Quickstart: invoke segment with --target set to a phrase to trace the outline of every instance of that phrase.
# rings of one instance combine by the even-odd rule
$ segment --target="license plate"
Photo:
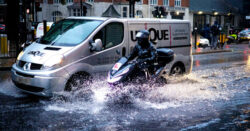
[[[27,84],[31,83],[30,82],[29,78],[24,78],[20,77],[17,79],[19,83]]]

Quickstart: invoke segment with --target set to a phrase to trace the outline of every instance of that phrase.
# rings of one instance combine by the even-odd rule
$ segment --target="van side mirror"
[[[102,43],[101,39],[97,39],[93,42],[94,41],[90,41],[90,51],[101,51],[102,49]]]

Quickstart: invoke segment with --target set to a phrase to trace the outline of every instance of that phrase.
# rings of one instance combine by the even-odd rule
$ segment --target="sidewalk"
[[[16,58],[0,58],[0,71],[3,71],[10,70],[12,66],[15,62],[16,60]]]
[[[194,49],[194,48],[193,46],[192,53],[194,55],[198,55],[205,54],[214,53],[229,52],[240,52],[245,50],[249,50],[250,46],[250,41],[249,44],[246,40],[246,42],[238,44],[239,43],[234,43],[227,45],[226,43],[223,48],[224,49],[219,49],[217,48],[216,50],[212,49],[209,48],[211,47],[208,47],[204,49],[205,48],[200,48]]]
[[[194,49],[193,47],[192,51],[192,55],[197,55],[204,54],[215,53],[228,52],[232,52],[233,50],[229,47],[226,48],[226,46],[222,49],[218,48],[220,49],[210,49],[210,47],[204,48],[198,48]]]

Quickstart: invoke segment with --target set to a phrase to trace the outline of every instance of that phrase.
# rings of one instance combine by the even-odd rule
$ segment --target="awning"
[[[106,11],[102,14],[102,17],[117,17],[115,18],[121,17],[121,16],[116,10],[113,5],[110,5]]]

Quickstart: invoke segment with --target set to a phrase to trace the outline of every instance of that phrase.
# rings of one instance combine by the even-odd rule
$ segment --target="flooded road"
[[[0,91],[0,130],[6,129],[9,130],[23,129],[36,130],[117,130],[210,130],[245,130],[250,129],[250,54],[243,52],[232,53],[220,53],[194,56],[194,65],[192,73],[181,77],[168,77],[168,85],[160,86],[153,86],[143,85],[143,97],[130,96],[131,104],[118,104],[114,102],[113,98],[106,96],[111,92],[105,77],[98,77],[91,86],[93,93],[90,100],[86,101],[83,96],[83,92],[80,91],[74,94],[70,93],[60,92],[56,93],[56,96],[50,99],[40,98],[32,96],[22,93],[15,89],[13,84],[10,79],[9,72],[2,72]],[[128,93],[130,89],[138,88],[136,85],[127,85],[123,91]]]

